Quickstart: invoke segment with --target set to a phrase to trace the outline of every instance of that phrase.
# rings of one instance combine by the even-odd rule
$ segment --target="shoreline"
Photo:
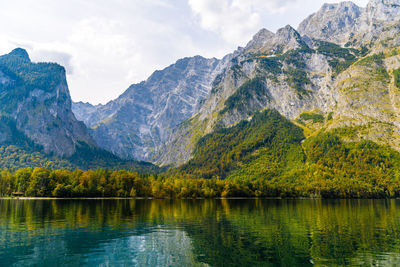
[[[0,197],[0,200],[4,199],[27,200],[197,200],[220,199],[228,199],[237,200],[244,199],[242,200],[257,199],[311,199],[320,199],[318,198],[283,198],[279,197],[261,198],[234,197],[224,198],[219,197],[217,198],[166,198],[144,197],[69,197],[65,198],[51,197]]]
[[[392,200],[392,199],[396,200],[400,199],[399,197],[395,198],[333,198],[311,197],[285,198],[283,197],[266,197],[262,198],[250,197],[230,197],[224,198],[220,197],[212,198],[166,198],[144,197],[69,197],[65,198],[49,197],[0,197],[0,200]]]

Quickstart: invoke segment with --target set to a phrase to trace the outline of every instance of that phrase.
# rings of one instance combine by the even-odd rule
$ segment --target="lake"
[[[220,266],[280,266],[393,265],[400,264],[400,200],[246,200],[242,199],[230,200],[106,200],[40,200],[0,199],[0,266]]]

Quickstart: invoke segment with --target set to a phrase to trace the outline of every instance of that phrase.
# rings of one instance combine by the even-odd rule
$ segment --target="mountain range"
[[[146,81],[132,85],[120,96],[104,105],[92,105],[88,103],[71,103],[64,68],[54,63],[32,63],[24,49],[16,49],[9,54],[0,57],[0,80],[1,124],[0,143],[19,147],[24,146],[35,152],[40,147],[41,153],[69,161],[84,149],[87,155],[104,155],[102,162],[114,157],[115,162],[149,161],[162,166],[171,165],[189,169],[193,166],[200,166],[200,160],[207,152],[211,145],[222,141],[231,130],[238,136],[244,136],[242,131],[263,131],[274,139],[277,134],[288,135],[298,145],[303,140],[297,129],[302,129],[305,139],[313,138],[323,133],[333,133],[345,142],[358,142],[369,140],[399,152],[400,145],[400,0],[371,0],[364,9],[351,2],[323,5],[321,9],[301,22],[297,30],[289,25],[280,29],[275,33],[262,28],[246,45],[220,59],[208,59],[198,56],[182,59],[162,70],[155,71]],[[293,129],[293,133],[266,128],[257,124]],[[243,145],[245,136],[234,146],[220,148],[229,151]],[[254,154],[265,140],[251,148]],[[259,114],[267,114],[272,120],[264,120]]]
[[[289,25],[273,33],[265,29],[260,30],[247,45],[226,56],[221,60],[196,57],[183,59],[163,70],[155,72],[147,81],[133,85],[117,99],[105,105],[94,106],[82,103],[73,103],[73,110],[78,118],[85,122],[96,142],[102,147],[124,158],[136,158],[164,165],[172,164],[179,165],[188,161],[192,156],[197,140],[221,127],[229,127],[252,116],[257,111],[270,108],[275,109],[287,118],[301,125],[310,135],[316,132],[337,129],[352,133],[342,137],[349,141],[368,139],[400,150],[399,125],[399,92],[392,76],[400,66],[398,60],[400,0],[371,0],[364,9],[351,2],[344,2],[337,4],[324,4],[321,9],[304,20],[296,30]],[[306,118],[320,118],[315,120]]]

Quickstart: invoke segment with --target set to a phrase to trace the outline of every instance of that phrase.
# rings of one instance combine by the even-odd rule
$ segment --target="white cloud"
[[[263,27],[274,30],[287,24],[295,26],[303,19],[321,6],[324,0],[152,0],[73,0],[65,1],[43,0],[20,0],[16,1],[0,0],[0,26],[0,54],[7,53],[16,47],[22,47],[28,50],[33,61],[54,61],[66,67],[71,95],[74,101],[88,101],[92,103],[104,103],[118,96],[131,84],[146,79],[154,70],[163,68],[182,57],[196,55],[221,57],[231,52],[239,45],[244,46],[258,30]],[[368,0],[357,0],[357,4],[365,5]]]
[[[71,95],[75,101],[88,101],[92,103],[104,103],[119,96],[130,84],[144,80],[156,69],[162,69],[182,57],[204,52],[193,40],[188,26],[183,23],[191,14],[186,11],[186,17],[177,16],[181,11],[184,1],[177,6],[171,5],[168,1],[162,0],[145,1],[133,0],[115,0],[111,2],[104,0],[92,0],[84,1],[72,0],[67,3],[47,0],[36,0],[34,6],[31,0],[23,0],[8,3],[0,9],[0,25],[12,24],[12,28],[2,27],[0,31],[0,54],[7,53],[16,47],[22,47],[27,49],[33,61],[54,61],[66,67]],[[19,16],[18,10],[25,5],[30,7],[30,12],[26,12]],[[29,23],[34,21],[34,27]]]
[[[261,28],[265,27],[271,30],[275,30],[288,24],[296,27],[299,22],[307,16],[314,12],[325,2],[339,2],[341,1],[317,0],[221,0],[217,1],[211,0],[188,0],[190,6],[193,12],[198,18],[201,26],[206,30],[211,31],[222,36],[226,42],[242,46]],[[356,4],[363,6],[367,4],[368,0],[355,0]]]
[[[218,1],[210,0],[189,0],[189,4],[195,14],[198,15],[202,27],[206,29],[222,35],[225,40],[230,43],[241,44],[249,39],[254,32],[260,28],[262,24],[262,17],[272,14],[284,13],[290,3],[296,0],[222,0]]]
[[[94,90],[96,95],[90,95],[87,100],[100,99],[96,101],[105,103],[103,99],[117,98],[130,84],[146,79],[157,68],[163,68],[182,56],[195,54],[195,48],[190,37],[172,27],[142,18],[136,18],[129,22],[122,20],[98,18],[83,19],[67,39],[67,43],[72,47],[74,56],[72,60],[75,72],[69,78],[70,88],[81,88],[85,90],[77,91],[71,90],[75,99],[83,99],[87,98],[86,90]]]

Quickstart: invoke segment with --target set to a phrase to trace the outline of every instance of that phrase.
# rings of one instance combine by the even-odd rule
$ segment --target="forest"
[[[387,146],[381,146],[371,141],[343,142],[336,133],[322,132],[306,140],[301,129],[275,111],[267,110],[254,115],[251,120],[242,122],[230,128],[224,128],[206,136],[198,142],[193,159],[181,167],[147,174],[139,173],[134,171],[98,169],[85,171],[81,170],[54,169],[40,167],[2,170],[0,174],[0,196],[11,196],[13,192],[20,192],[27,197],[138,197],[171,198],[266,197],[366,198],[392,198],[400,196],[400,153]]]

